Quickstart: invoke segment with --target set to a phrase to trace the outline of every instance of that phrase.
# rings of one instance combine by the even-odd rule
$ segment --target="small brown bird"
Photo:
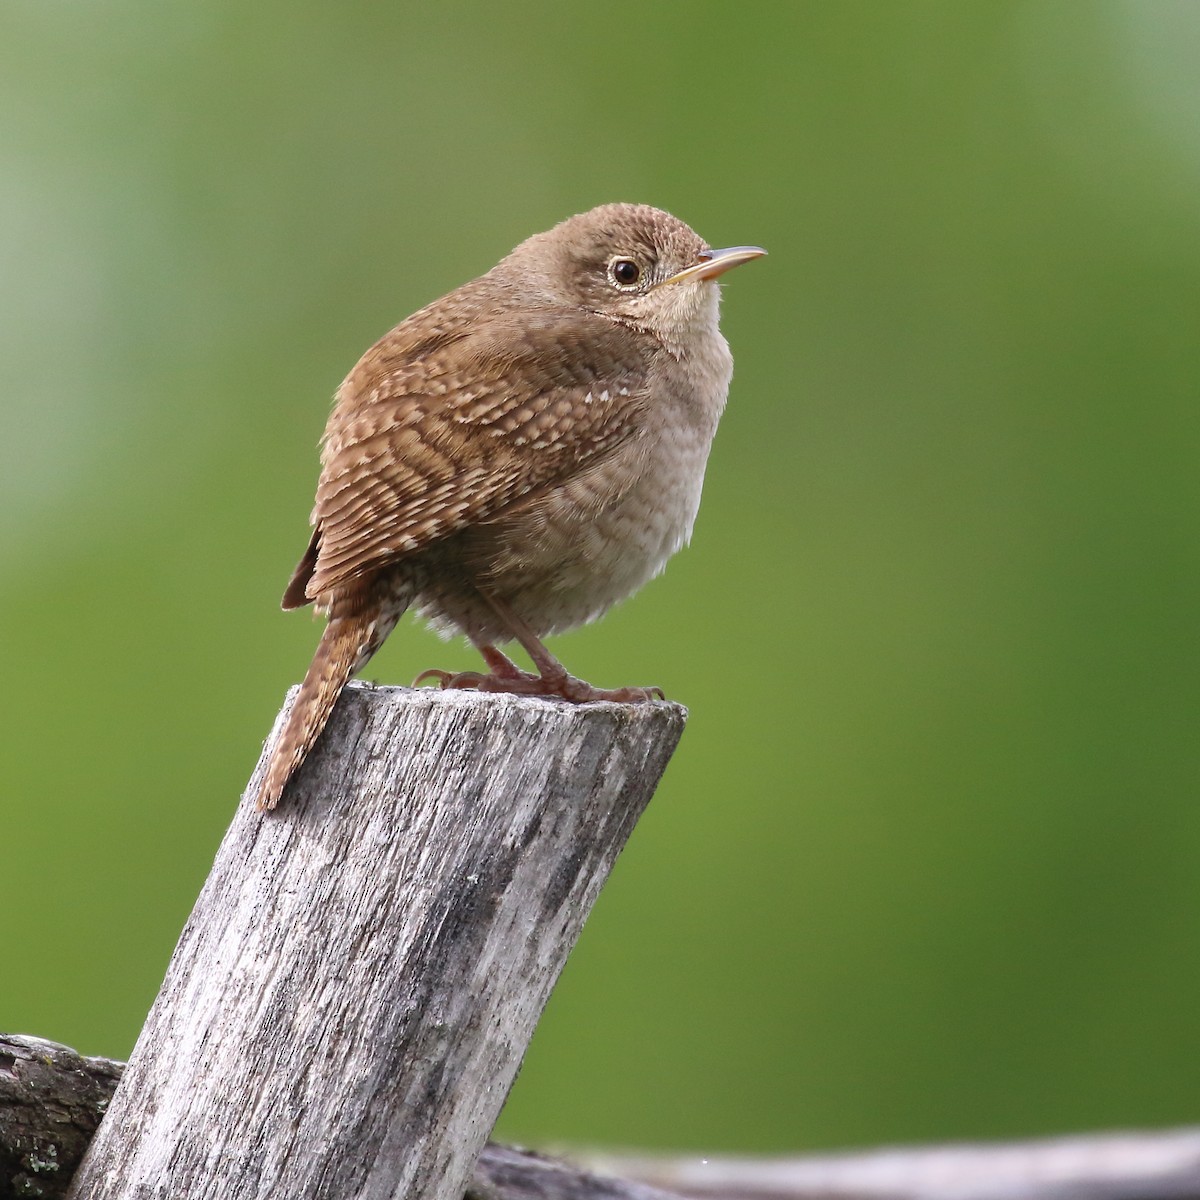
[[[491,270],[410,316],[368,349],[341,386],[324,435],[311,541],[282,598],[284,610],[313,604],[329,621],[270,759],[257,807],[272,809],[323,729],[345,682],[365,665],[410,606],[443,632],[462,632],[480,649],[489,673],[424,672],[443,686],[588,700],[643,701],[663,694],[655,687],[599,689],[569,675],[539,639],[594,620],[660,572],[669,557],[688,540],[698,508],[705,465],[732,374],[732,357],[718,326],[719,274],[765,253],[755,246],[713,250],[684,223],[653,207],[612,203],[574,217],[525,241]],[[525,649],[538,673],[524,672],[497,648],[515,640]]]

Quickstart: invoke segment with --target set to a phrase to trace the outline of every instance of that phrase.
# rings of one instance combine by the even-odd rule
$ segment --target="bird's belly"
[[[587,474],[577,477],[520,512],[472,531],[463,558],[478,582],[522,618],[538,636],[562,632],[594,620],[661,572],[670,556],[688,541],[699,505],[705,465],[713,432],[687,427],[657,445],[631,444]],[[436,626],[449,633],[457,626],[484,640],[506,640],[510,635],[489,610],[473,603],[456,613],[435,602],[422,605]]]

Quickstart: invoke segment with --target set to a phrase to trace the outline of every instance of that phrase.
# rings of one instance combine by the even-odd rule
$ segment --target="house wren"
[[[599,689],[569,675],[539,639],[592,621],[653,577],[688,539],[697,513],[706,461],[731,378],[732,358],[718,327],[719,274],[765,253],[755,246],[713,250],[680,220],[649,206],[612,203],[579,215],[525,241],[490,271],[411,315],[368,350],[341,385],[324,435],[311,541],[283,596],[285,610],[313,604],[329,621],[270,759],[257,807],[271,809],[320,734],[347,679],[364,666],[410,606],[443,632],[463,632],[482,653],[488,673],[426,671],[443,686],[549,696],[568,701],[639,701],[662,696],[658,688]],[[516,640],[530,656],[537,674],[522,671],[497,647]]]

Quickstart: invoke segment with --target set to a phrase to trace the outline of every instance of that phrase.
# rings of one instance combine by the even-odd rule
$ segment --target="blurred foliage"
[[[90,1053],[126,1056],[283,692],[304,670],[318,629],[276,602],[305,541],[319,435],[333,389],[361,351],[389,325],[567,214],[616,198],[670,208],[716,244],[757,242],[772,254],[728,279],[724,325],[739,365],[693,545],[659,581],[599,625],[555,642],[571,669],[600,683],[654,682],[692,707],[689,731],[553,998],[498,1132],[510,1139],[763,1150],[1195,1121],[1200,924],[1200,659],[1197,654],[1200,268],[1200,7],[1186,0],[725,4],[592,6],[111,0],[0,0],[0,406],[0,617],[6,630],[0,771],[5,827],[0,1028],[57,1038]],[[369,673],[403,683],[425,666],[473,667],[473,655],[405,624]]]

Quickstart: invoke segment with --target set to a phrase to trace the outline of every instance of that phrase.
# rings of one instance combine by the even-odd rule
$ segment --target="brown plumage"
[[[597,699],[639,701],[661,693],[651,688],[597,689],[567,674],[539,639],[593,619],[654,575],[691,533],[707,456],[733,365],[717,326],[717,274],[763,253],[752,246],[714,252],[681,221],[647,206],[606,205],[530,238],[489,272],[412,315],[370,348],[341,385],[325,432],[310,544],[283,595],[284,609],[312,604],[330,619],[271,757],[257,805],[271,809],[320,734],[346,681],[370,659],[407,608],[413,606],[442,631],[461,631],[482,650],[489,674],[430,672],[442,685],[549,695],[576,702]],[[496,648],[515,639],[529,652],[538,673],[522,672]]]

